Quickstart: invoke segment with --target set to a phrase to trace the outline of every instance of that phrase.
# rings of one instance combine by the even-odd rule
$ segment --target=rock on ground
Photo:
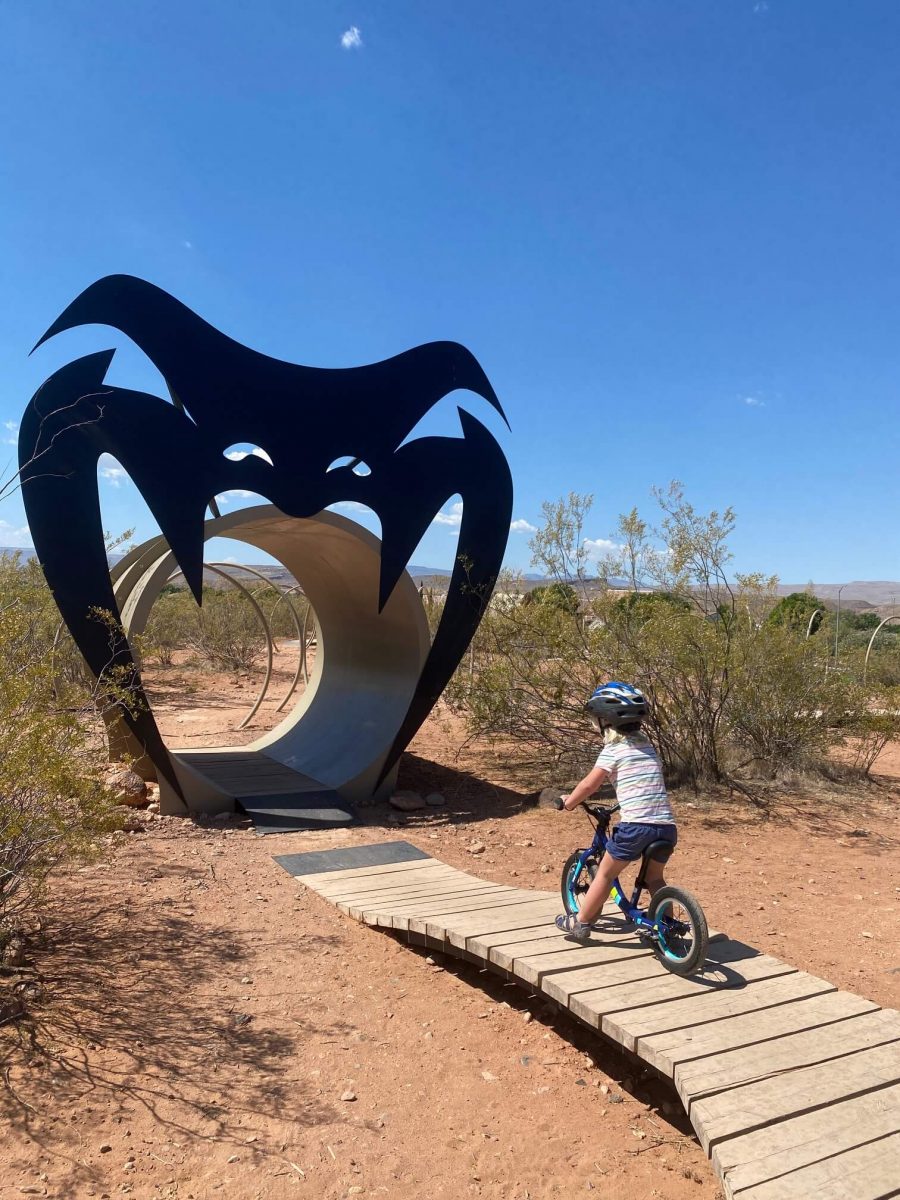
[[[397,791],[389,798],[389,804],[395,809],[402,812],[409,812],[418,811],[426,808],[426,802],[418,792],[410,791]]]
[[[115,804],[137,807],[143,807],[148,801],[148,788],[144,780],[135,772],[127,768],[118,767],[108,772],[104,780],[106,788],[113,795]]]

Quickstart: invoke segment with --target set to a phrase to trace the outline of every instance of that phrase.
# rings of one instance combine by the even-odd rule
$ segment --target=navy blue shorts
[[[609,839],[607,845],[607,852],[616,859],[629,862],[641,858],[644,850],[655,841],[669,841],[674,846],[677,842],[677,829],[675,824],[652,824],[620,822]]]

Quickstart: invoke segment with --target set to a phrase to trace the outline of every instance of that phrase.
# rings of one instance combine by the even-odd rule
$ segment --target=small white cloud
[[[121,484],[122,479],[126,477],[126,472],[123,468],[113,456],[106,453],[102,455],[98,461],[98,472],[100,477],[112,486],[118,488]]]
[[[6,420],[4,423],[4,427],[11,432],[17,432],[20,424],[16,421],[10,420]]]
[[[267,452],[258,447],[254,447],[251,451],[237,450],[227,451],[225,457],[232,461],[240,461],[251,454],[262,459],[272,465],[272,460]]]
[[[743,402],[746,406],[753,407],[764,407],[765,403],[761,398],[753,396],[745,396]]]
[[[536,527],[524,519],[517,519],[511,522],[510,531],[514,533],[525,533],[536,532]]]
[[[0,520],[0,547],[14,549],[31,548],[32,544],[31,536],[27,525],[16,527],[4,520]]]
[[[588,558],[590,560],[598,561],[606,556],[618,554],[622,549],[621,545],[609,539],[585,539],[583,545]]]
[[[182,243],[183,248],[190,250],[194,249],[192,241],[187,240],[183,240]]]
[[[353,25],[343,33],[340,40],[342,47],[346,50],[358,49],[362,48],[363,44],[360,28]]]
[[[455,502],[451,507],[449,513],[440,512],[436,514],[433,523],[458,528],[461,523],[463,508],[463,502]]]
[[[17,445],[18,440],[17,436],[19,425],[18,421],[8,420],[3,422],[4,427],[8,432],[9,435],[3,439],[4,443],[10,445]]]

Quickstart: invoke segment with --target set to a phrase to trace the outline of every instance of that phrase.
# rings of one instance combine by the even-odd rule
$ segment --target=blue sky
[[[737,508],[736,567],[773,571],[792,581],[899,577],[894,419],[900,376],[900,6],[892,0],[591,0],[583,3],[313,2],[210,0],[9,0],[0,7],[0,432],[8,439],[34,388],[58,365],[85,351],[120,345],[110,380],[156,391],[160,382],[126,340],[100,327],[61,335],[29,359],[26,353],[53,318],[87,283],[109,272],[133,272],[168,289],[221,329],[256,348],[292,361],[338,367],[381,359],[422,341],[449,337],[470,346],[486,369],[511,419],[511,434],[474,398],[471,407],[504,442],[516,482],[516,522],[537,524],[541,502],[572,490],[596,495],[589,537],[607,538],[620,510],[651,508],[650,487],[680,477],[696,506]],[[153,533],[150,516],[127,479],[100,477],[107,527]],[[453,561],[456,516],[449,505],[414,557],[446,567]],[[0,545],[29,540],[16,497],[0,504]],[[528,566],[527,530],[510,534],[509,562]],[[451,403],[427,427],[458,434]]]

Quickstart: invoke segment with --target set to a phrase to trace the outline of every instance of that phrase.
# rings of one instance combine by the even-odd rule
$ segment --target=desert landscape
[[[56,875],[35,936],[4,982],[27,998],[27,1014],[0,1027],[3,1063],[0,1195],[197,1200],[213,1197],[479,1196],[518,1200],[581,1191],[635,1200],[722,1195],[671,1086],[537,997],[492,975],[353,922],[301,887],[272,860],[276,854],[402,838],[444,861],[492,881],[555,890],[562,861],[587,831],[585,818],[536,806],[541,779],[523,781],[498,748],[469,743],[459,719],[439,706],[402,759],[399,787],[443,796],[446,804],[405,815],[384,804],[361,811],[362,824],[352,829],[259,837],[244,818],[208,821],[161,817],[150,808],[128,810],[126,830],[109,835],[100,861]],[[768,817],[738,796],[676,792],[681,839],[669,873],[700,896],[712,925],[884,1006],[900,1005],[900,862],[896,813],[900,789],[900,744],[883,751],[873,781],[848,800],[847,791],[785,792]],[[222,744],[245,713],[254,688],[228,674],[182,674],[175,667],[148,680],[162,729],[173,745]],[[274,697],[293,676],[297,647],[280,646]],[[275,699],[244,734],[255,737],[275,720]]]

